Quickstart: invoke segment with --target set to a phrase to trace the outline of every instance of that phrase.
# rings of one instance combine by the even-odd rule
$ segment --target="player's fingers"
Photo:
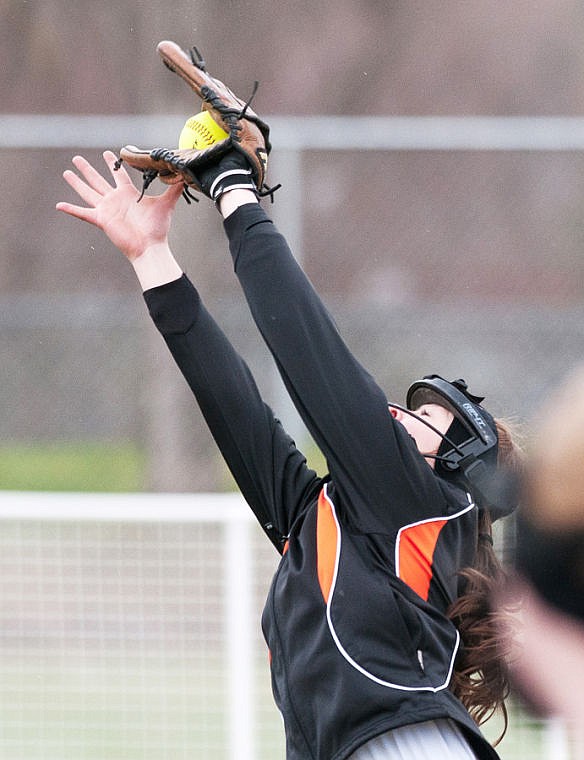
[[[105,151],[103,154],[103,158],[108,166],[116,185],[118,186],[122,184],[134,184],[122,163],[118,163],[118,157],[111,151]]]
[[[72,161],[74,165],[83,176],[90,187],[97,191],[99,194],[104,195],[111,191],[112,187],[106,179],[82,156],[77,155],[73,157]]]
[[[97,223],[94,209],[82,207],[66,202],[60,202],[56,204],[56,210],[60,211],[86,222],[93,224]]]
[[[70,170],[66,170],[63,174],[63,178],[82,199],[91,206],[96,206],[102,198],[104,196],[92,188],[81,178],[74,172]]]

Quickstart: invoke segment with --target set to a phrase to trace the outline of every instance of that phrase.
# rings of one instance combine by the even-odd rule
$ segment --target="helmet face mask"
[[[516,475],[498,466],[498,435],[495,420],[481,405],[483,398],[471,394],[465,381],[461,379],[450,382],[437,375],[429,375],[413,383],[407,391],[406,406],[409,413],[426,403],[438,403],[453,413],[454,419],[442,440],[435,459],[435,471],[437,475],[467,489],[480,509],[488,509],[493,521],[512,513],[518,505],[519,493]]]
[[[413,383],[408,390],[406,400],[407,408],[411,413],[423,404],[436,403],[443,406],[454,414],[454,420],[444,436],[436,456],[435,469],[436,474],[468,490],[479,508],[488,509],[493,521],[513,512],[517,505],[518,496],[513,477],[498,467],[498,437],[495,419],[480,405],[484,398],[471,395],[464,380],[447,381],[438,375],[429,375]]]
[[[496,466],[497,445],[498,441],[495,423],[491,415],[480,406],[481,397],[472,396],[468,391],[464,380],[447,381],[437,375],[429,375],[411,385],[407,393],[406,404],[408,409],[413,410],[426,403],[436,403],[443,406],[454,414],[455,419],[443,440],[439,453],[439,461],[447,471],[453,472],[459,470],[462,462],[468,457],[480,458],[487,463]]]

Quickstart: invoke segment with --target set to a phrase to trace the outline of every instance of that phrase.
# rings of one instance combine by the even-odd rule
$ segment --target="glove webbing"
[[[229,122],[230,129],[236,132],[242,130],[238,122],[244,118],[248,118],[256,123],[261,124],[261,120],[245,116],[259,87],[259,82],[256,80],[251,94],[240,111],[225,106],[219,95],[211,88],[207,86],[201,87],[201,94],[208,103],[221,114],[224,119]],[[258,189],[251,179],[251,171],[242,171],[240,175],[249,174],[247,182],[242,176],[239,183],[230,181],[220,187],[216,187],[218,179],[223,179],[227,174],[221,175],[214,182],[210,191],[210,198],[216,202],[223,193],[235,187],[252,190],[260,198],[269,196],[272,203],[274,202],[274,193],[281,188],[281,182],[271,188],[265,183]],[[141,171],[143,175],[141,193],[137,201],[141,201],[146,191],[159,174],[155,169]],[[205,62],[195,46],[190,52],[191,61],[202,71],[206,71]],[[191,201],[199,202],[198,198],[189,191],[189,187],[185,182],[182,197],[190,205]],[[123,159],[118,158],[114,165],[116,171],[121,167]]]

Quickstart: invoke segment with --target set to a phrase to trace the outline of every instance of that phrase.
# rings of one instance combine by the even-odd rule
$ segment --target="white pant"
[[[401,727],[385,733],[369,741],[350,756],[350,760],[476,760],[476,756],[467,743],[462,733],[454,721],[447,719],[440,719]]]

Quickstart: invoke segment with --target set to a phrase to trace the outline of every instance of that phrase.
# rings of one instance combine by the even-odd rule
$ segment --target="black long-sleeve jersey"
[[[444,613],[458,594],[458,570],[472,563],[476,544],[477,508],[466,492],[436,477],[405,430],[388,412],[386,396],[349,350],[328,313],[278,231],[259,205],[252,204],[241,207],[224,222],[235,269],[254,319],[275,360],[290,395],[327,462],[329,475],[319,478],[261,398],[250,371],[205,308],[187,276],[144,293],[149,310],[195,396],[212,433],[242,493],[282,556],[263,612],[262,626],[269,649],[274,697],[284,719],[288,760],[342,760],[371,738],[394,728],[431,719],[454,718],[479,758],[498,758],[467,712],[448,689],[460,643],[458,631]]]

